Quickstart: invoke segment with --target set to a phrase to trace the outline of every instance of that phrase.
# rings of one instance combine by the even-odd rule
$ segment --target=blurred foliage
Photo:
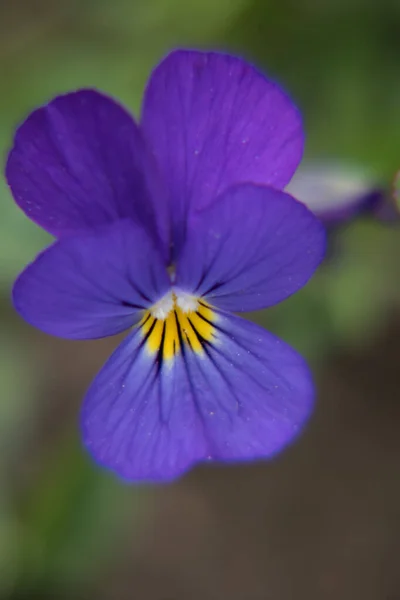
[[[256,0],[249,4],[233,32],[238,48],[244,47],[247,54],[265,66],[268,71],[285,83],[304,112],[308,142],[307,152],[312,155],[340,156],[368,164],[385,177],[391,177],[399,165],[400,121],[399,117],[400,93],[400,80],[398,76],[398,62],[400,54],[400,38],[398,34],[400,19],[400,3],[396,0],[383,0],[379,2],[366,2],[362,0],[287,0],[277,3]]]
[[[393,197],[398,210],[400,213],[400,171],[398,171],[395,176],[393,183]]]
[[[0,143],[4,157],[16,125],[34,107],[61,92],[80,87],[99,87],[120,99],[138,113],[144,83],[153,64],[169,49],[179,46],[209,47],[234,50],[254,61],[285,86],[304,112],[308,156],[355,161],[370,169],[386,186],[400,166],[400,79],[397,74],[400,57],[400,3],[396,0],[382,0],[378,3],[359,0],[176,0],[16,0],[0,3],[0,68],[3,92],[0,96]],[[137,536],[137,521],[146,517],[147,492],[126,488],[88,462],[80,448],[73,422],[69,423],[39,460],[28,453],[23,460],[40,464],[17,485],[22,441],[31,438],[40,404],[35,400],[46,372],[36,367],[41,359],[34,347],[29,328],[10,325],[9,287],[18,272],[50,239],[14,206],[5,183],[1,182],[0,290],[3,296],[0,377],[4,400],[1,407],[2,476],[0,494],[0,596],[17,598],[34,593],[44,599],[44,590],[55,589],[54,597],[75,597],[80,589],[98,575],[115,548],[121,543],[121,530],[126,526],[125,536]],[[314,360],[322,360],[338,347],[362,344],[380,328],[392,307],[399,306],[400,292],[398,257],[400,247],[398,229],[365,219],[331,233],[329,256],[324,267],[307,287],[283,304],[254,317]],[[10,476],[9,464],[17,465],[15,478]],[[400,206],[399,178],[394,192]]]

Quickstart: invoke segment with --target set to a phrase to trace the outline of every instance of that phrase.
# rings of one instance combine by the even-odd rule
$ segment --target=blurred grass
[[[399,164],[400,121],[399,117],[400,93],[400,80],[397,74],[400,51],[400,37],[398,33],[400,18],[400,3],[395,0],[384,0],[380,2],[366,2],[362,0],[301,0],[287,0],[277,3],[256,0],[247,5],[247,9],[239,20],[232,33],[236,48],[246,48],[246,53],[261,62],[269,72],[284,80],[304,112],[308,140],[307,153],[312,156],[337,156],[365,163],[385,177],[391,177]]]

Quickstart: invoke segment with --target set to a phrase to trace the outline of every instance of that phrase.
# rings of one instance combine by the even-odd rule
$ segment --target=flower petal
[[[363,169],[334,162],[332,163],[315,162],[301,165],[291,182],[285,190],[301,201],[328,226],[338,225],[351,219],[363,213],[378,213],[385,204],[385,192],[380,184]]]
[[[240,462],[271,457],[296,437],[311,411],[314,393],[309,371],[299,354],[257,325],[226,314],[216,313],[215,336],[212,342],[201,341],[202,351],[196,351],[185,342],[181,350],[170,363],[161,359],[162,353],[151,354],[147,350],[146,341],[138,327],[118,348],[92,384],[85,401],[82,416],[84,442],[97,461],[116,472],[125,479],[155,481],[170,480],[180,475],[196,462],[213,461]]]
[[[229,55],[191,51],[174,51],[153,72],[145,94],[142,119],[144,133],[161,168],[163,176],[169,185],[173,206],[172,214],[176,227],[185,220],[189,207],[201,208],[209,204],[216,196],[234,183],[251,181],[282,188],[289,182],[302,156],[304,138],[299,113],[288,97],[278,87],[241,59]]]
[[[134,218],[154,230],[155,223],[153,204],[162,193],[154,162],[146,148],[138,127],[125,109],[110,98],[93,90],[82,90],[57,97],[47,105],[34,111],[18,129],[6,168],[6,176],[16,202],[30,218],[52,234],[58,236],[114,221],[126,217]]]
[[[60,240],[41,254],[17,279],[12,293],[15,307],[25,320],[47,333],[67,338],[84,339],[104,337],[125,330],[137,321],[138,313],[157,301],[170,287],[169,278],[158,251],[145,232],[131,221],[120,221],[104,228],[102,232],[89,232]]]
[[[188,227],[188,235],[177,266],[177,286],[197,296],[205,296],[210,303],[227,310],[236,311],[249,311],[268,307],[281,301],[301,288],[312,275],[322,259],[325,251],[325,231],[318,219],[303,205],[285,193],[268,187],[242,184],[228,190],[210,208],[193,215]]]

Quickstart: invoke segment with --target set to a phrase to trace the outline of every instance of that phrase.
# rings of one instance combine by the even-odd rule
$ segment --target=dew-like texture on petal
[[[210,207],[193,215],[189,222],[187,236],[177,267],[177,286],[197,296],[203,296],[212,304],[227,310],[238,311],[251,311],[274,305],[297,291],[308,281],[323,258],[325,250],[325,230],[321,223],[304,205],[285,193],[268,187],[243,184],[231,188]]]
[[[159,201],[159,211],[162,207],[162,191],[154,160],[147,150],[138,127],[126,110],[110,98],[93,90],[81,90],[54,98],[48,105],[34,111],[17,130],[6,168],[7,180],[16,202],[30,218],[51,233],[59,237],[74,232],[111,222],[120,218],[130,217],[155,230],[154,202]]]
[[[146,138],[156,157],[169,187],[173,204],[171,213],[177,229],[190,207],[200,208],[209,204],[220,193],[235,183],[246,181],[271,185],[280,189],[288,183],[301,159],[304,141],[300,116],[294,105],[281,89],[241,59],[223,54],[191,51],[175,51],[165,58],[152,74],[144,97],[142,125]]]
[[[89,232],[60,240],[39,255],[37,259],[22,272],[15,284],[13,291],[13,300],[16,309],[25,320],[47,333],[66,338],[81,339],[99,338],[123,331],[134,324],[143,311],[161,298],[170,287],[170,281],[158,250],[144,230],[129,221],[121,221],[105,227],[101,232]]]
[[[173,362],[163,362],[159,356],[147,353],[140,329],[135,329],[110,358],[89,389],[82,411],[82,428],[85,445],[97,461],[128,480],[161,481],[175,479],[195,463],[208,461],[235,462],[263,459],[273,456],[296,437],[312,410],[314,392],[308,368],[296,352],[281,341],[256,325],[227,314],[218,313],[217,333],[213,342],[204,344],[204,351],[200,354],[187,348],[176,356]]]

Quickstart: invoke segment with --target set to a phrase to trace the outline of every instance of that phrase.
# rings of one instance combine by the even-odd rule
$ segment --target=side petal
[[[304,139],[300,116],[295,106],[281,89],[244,61],[235,57],[217,53],[179,50],[171,53],[153,72],[144,97],[142,125],[147,140],[169,185],[173,205],[172,214],[175,223],[184,222],[190,207],[203,208],[228,187],[238,182],[249,181],[282,188],[289,182],[302,156]]]
[[[96,378],[88,392],[82,411],[82,426],[85,445],[97,461],[128,480],[162,481],[174,479],[196,463],[206,461],[239,462],[270,458],[295,438],[311,412],[314,392],[309,371],[299,355],[281,341],[256,325],[236,317],[214,312],[214,334],[212,342],[206,342],[196,330],[201,351],[183,340],[181,349],[171,361],[162,360],[163,350],[152,354],[148,349],[141,329],[137,328],[120,346]]]
[[[24,319],[44,332],[65,338],[82,339],[100,338],[120,332],[133,325],[141,312],[161,298],[170,287],[169,278],[158,251],[145,232],[131,222],[121,221],[105,228],[102,232],[90,232],[60,240],[44,252],[21,273],[14,286],[13,293],[14,306]]]
[[[35,110],[17,130],[6,168],[6,177],[16,202],[29,218],[54,235],[59,236],[105,224],[121,218],[129,217],[134,218],[152,230],[156,227],[153,205],[163,193],[154,162],[145,145],[138,127],[126,110],[110,98],[94,90],[82,90],[54,98],[48,105]]]
[[[189,293],[207,298],[210,303],[227,310],[236,311],[251,311],[274,305],[297,291],[308,281],[323,258],[325,251],[325,231],[319,220],[302,204],[287,194],[268,187],[243,184],[228,190],[211,207],[192,216],[189,224],[187,237],[178,263],[176,285]]]

